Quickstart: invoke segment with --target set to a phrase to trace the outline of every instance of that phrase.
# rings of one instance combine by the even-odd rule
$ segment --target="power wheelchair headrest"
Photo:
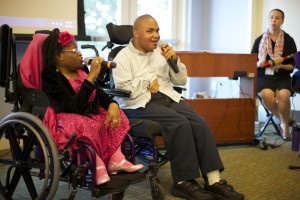
[[[106,25],[107,30],[110,38],[110,41],[116,44],[122,45],[124,44],[128,44],[131,38],[133,38],[133,26],[131,25],[116,25],[112,23],[110,23]]]
[[[36,33],[38,34],[33,35],[33,38],[31,42],[27,48],[23,57],[21,61],[20,62],[19,71],[20,69],[20,75],[23,83],[26,88],[42,89],[41,73],[43,68],[42,57],[42,47],[44,40],[50,35],[48,34]]]

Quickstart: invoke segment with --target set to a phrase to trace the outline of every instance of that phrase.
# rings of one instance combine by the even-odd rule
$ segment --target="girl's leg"
[[[108,182],[110,179],[107,172],[105,165],[101,158],[96,154],[96,181],[97,185],[98,185]]]
[[[96,184],[98,185],[108,182],[110,179],[107,172],[105,165],[101,158],[96,154],[95,153],[96,157]],[[92,161],[92,158],[90,153],[87,149],[85,152],[90,161]]]

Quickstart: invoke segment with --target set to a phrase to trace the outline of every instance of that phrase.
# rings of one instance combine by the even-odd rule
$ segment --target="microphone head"
[[[116,68],[117,66],[116,62],[111,62],[110,64],[110,68]]]
[[[158,41],[158,46],[161,47],[164,45],[164,42],[161,40]]]
[[[90,61],[91,58],[89,57],[85,57],[83,61],[84,64],[86,65],[90,65],[91,64]]]

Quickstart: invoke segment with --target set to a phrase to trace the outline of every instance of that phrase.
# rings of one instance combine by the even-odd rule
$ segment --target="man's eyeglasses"
[[[62,52],[72,52],[77,54],[82,52],[75,48],[74,49],[68,50],[62,50]]]

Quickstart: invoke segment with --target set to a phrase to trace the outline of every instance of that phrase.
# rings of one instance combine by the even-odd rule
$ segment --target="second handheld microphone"
[[[103,61],[101,64],[102,67],[105,68],[116,68],[117,66],[118,65],[114,62],[110,61]],[[92,62],[94,58],[87,57],[83,59],[85,60],[83,61],[85,65],[90,65]]]

